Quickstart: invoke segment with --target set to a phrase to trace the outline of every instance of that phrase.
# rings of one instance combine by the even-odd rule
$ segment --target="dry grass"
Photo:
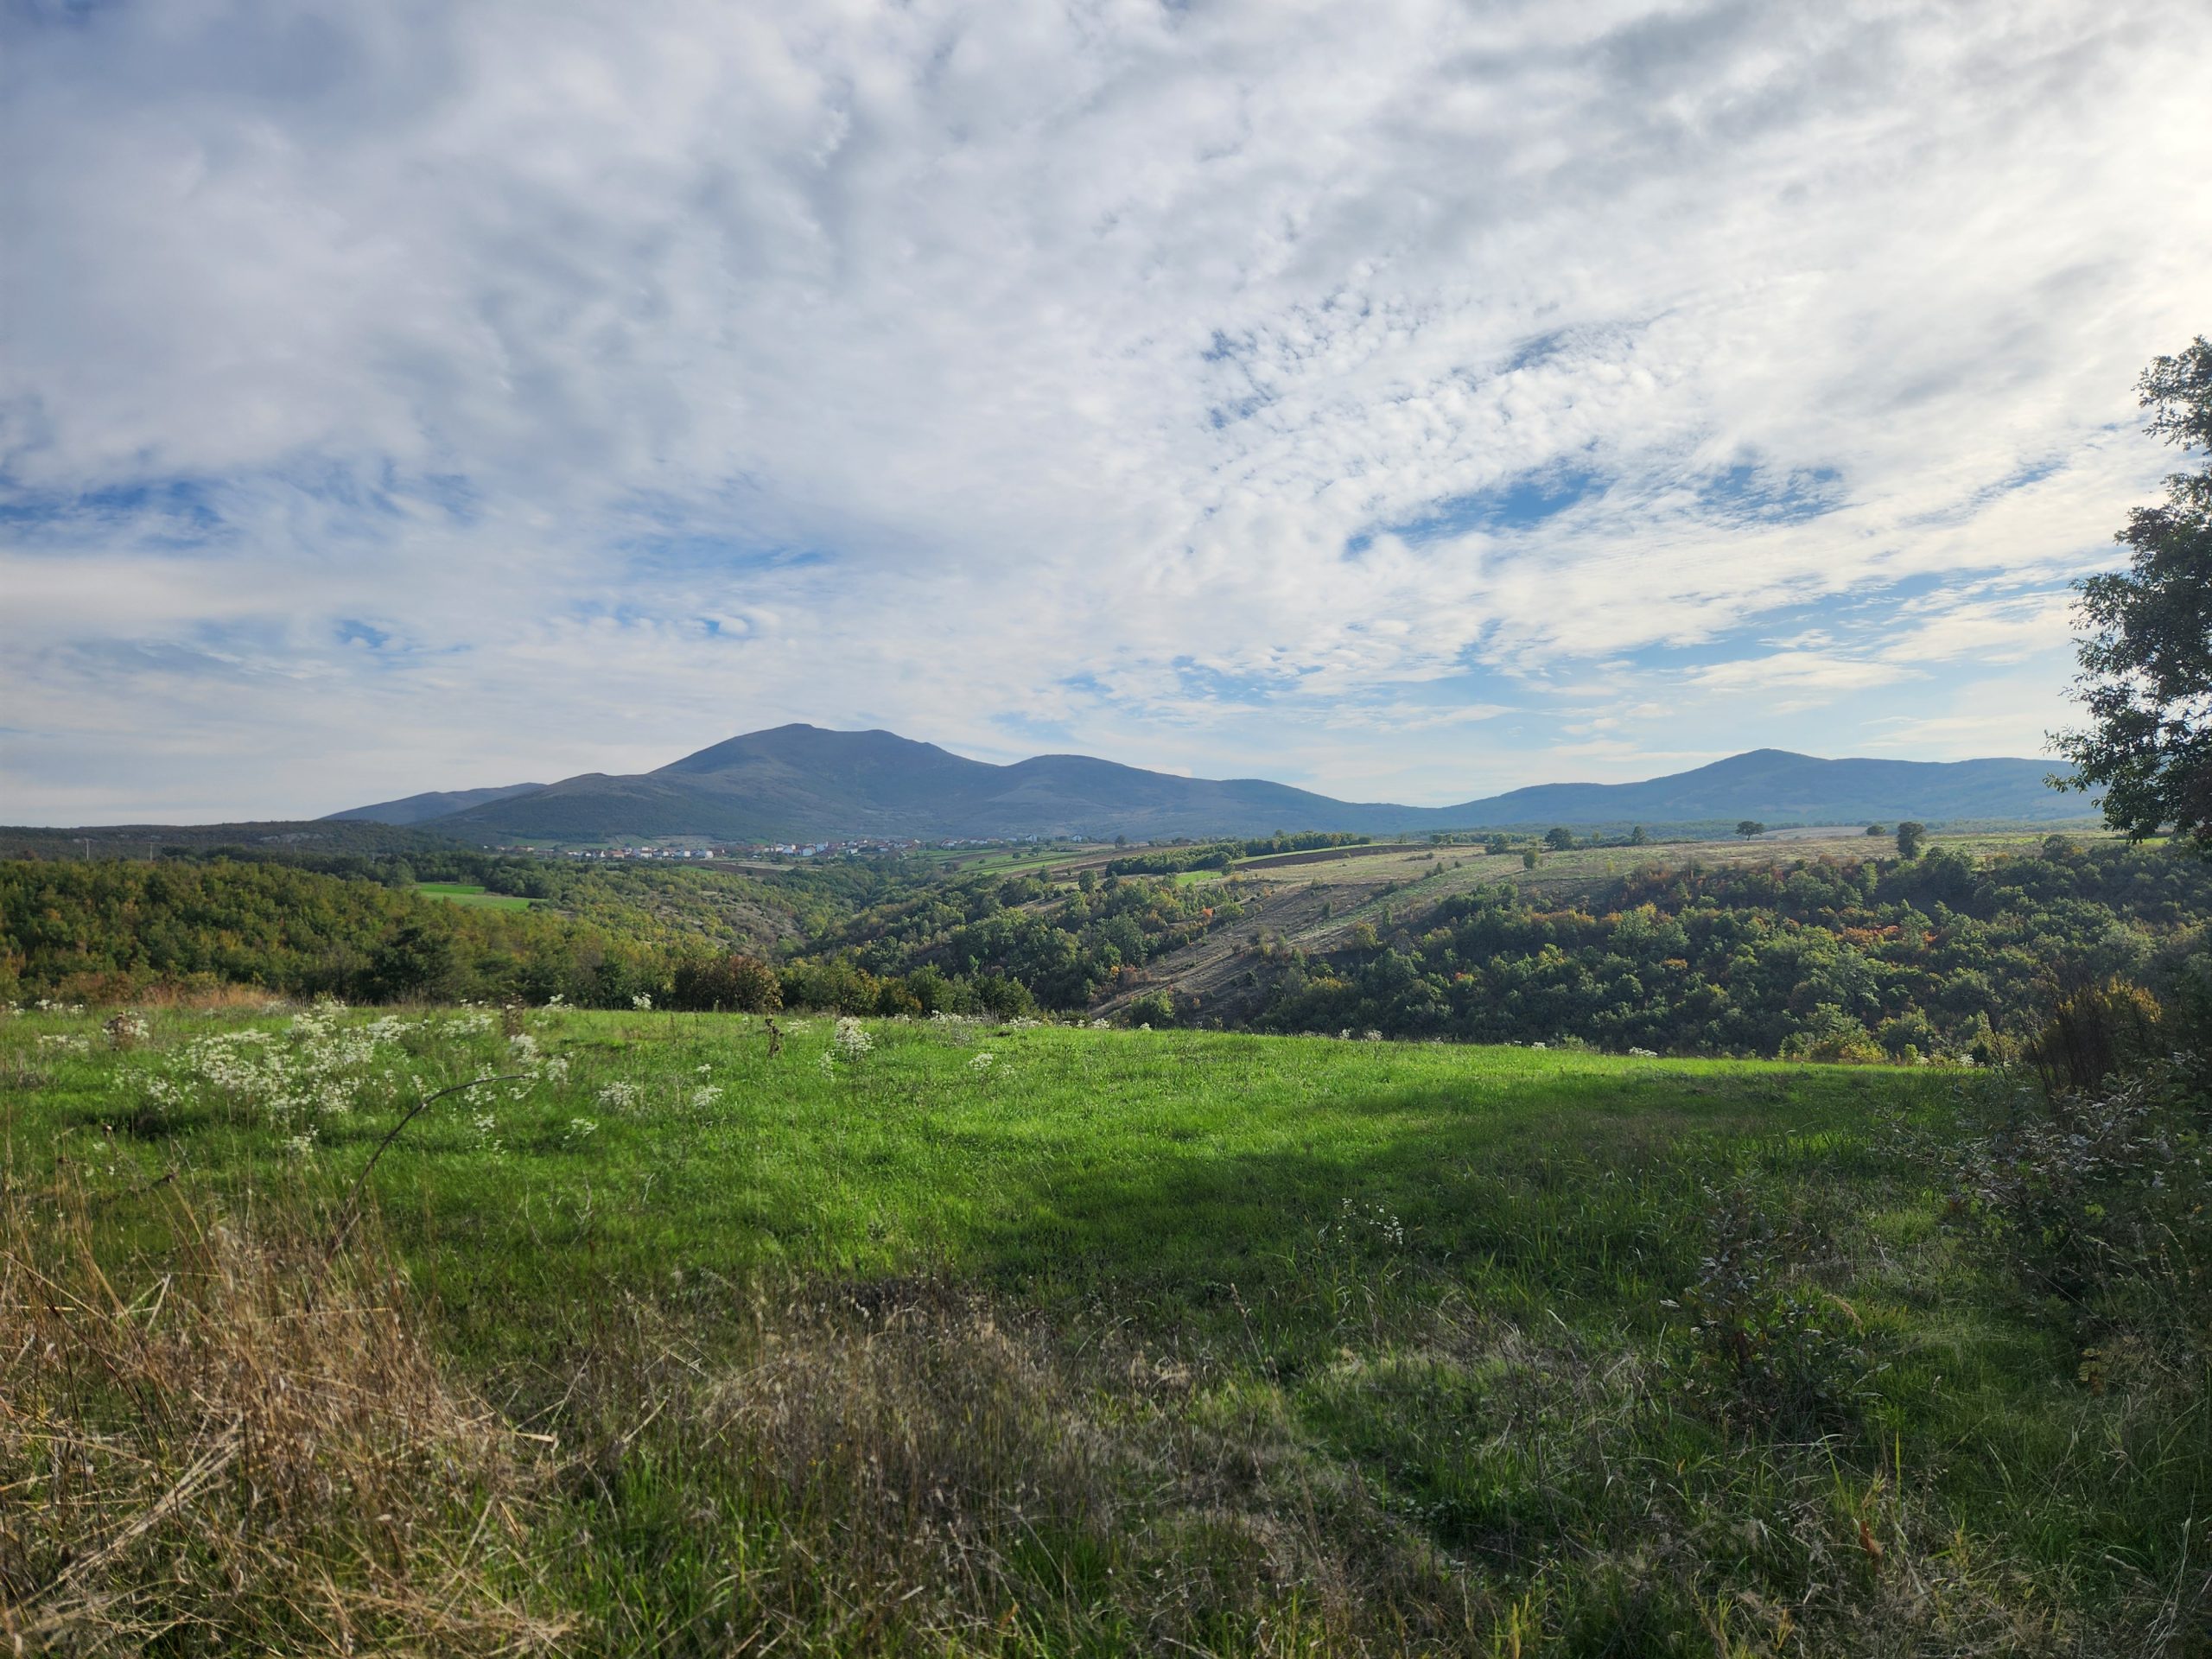
[[[480,1402],[447,1381],[407,1315],[405,1287],[381,1251],[358,1243],[334,1257],[316,1232],[301,1224],[251,1230],[175,1202],[161,1270],[127,1287],[113,1282],[92,1250],[97,1206],[77,1190],[35,1192],[9,1179],[0,1205],[0,1637],[16,1652],[92,1655],[143,1653],[508,1653],[550,1647],[560,1629],[531,1611],[526,1545],[534,1504],[532,1458]]]
[[[949,1282],[921,1280],[836,1286],[753,1300],[737,1362],[703,1365],[662,1318],[632,1304],[622,1333],[603,1332],[568,1392],[570,1410],[600,1427],[577,1475],[598,1488],[606,1516],[651,1510],[652,1471],[675,1471],[688,1490],[672,1549],[710,1555],[685,1567],[711,1587],[671,1630],[664,1609],[611,1610],[604,1638],[612,1650],[716,1651],[712,1633],[762,1652],[1014,1654],[1142,1651],[1223,1654],[1485,1652],[1500,1615],[1415,1531],[1385,1515],[1349,1471],[1313,1459],[1275,1392],[1221,1366],[1108,1340],[1077,1345],[1044,1323]]]

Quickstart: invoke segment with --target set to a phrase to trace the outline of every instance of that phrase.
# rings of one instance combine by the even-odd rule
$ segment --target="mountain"
[[[327,816],[329,819],[365,821],[397,825],[412,825],[452,816],[455,813],[545,788],[542,784],[528,783],[515,785],[449,791],[424,792],[400,799],[355,808]]]
[[[1446,810],[1485,827],[1643,822],[1646,823],[1751,818],[1770,823],[1897,819],[2047,819],[2076,815],[2088,808],[2052,791],[2044,780],[2055,770],[2050,763],[2030,760],[1986,759],[1944,763],[1867,759],[1828,760],[1764,748],[1743,753],[1691,771],[1638,783],[1615,785],[1562,784],[1531,786]]]
[[[1441,809],[1345,802],[1262,779],[1192,779],[1076,755],[1049,755],[997,766],[882,731],[837,732],[796,724],[735,737],[645,774],[584,774],[550,785],[423,795],[333,816],[434,826],[440,832],[477,842],[575,841],[687,836],[724,841],[826,840],[877,836],[931,839],[1071,834],[1156,839],[1319,829],[1381,835],[1450,829],[1761,820],[1770,823],[2056,818],[2087,810],[2046,787],[2047,763],[2014,758],[1939,763],[1860,759],[1829,760],[1776,750],[1753,751],[1688,772],[1635,784],[1546,784]]]
[[[1408,808],[1354,805],[1263,780],[1199,781],[1079,756],[1044,756],[1001,767],[881,731],[849,733],[795,724],[740,736],[641,775],[583,774],[534,792],[464,810],[436,822],[442,831],[475,840],[568,840],[686,836],[737,841],[818,840],[872,836],[982,838],[1072,833],[1155,837],[1250,832],[1322,824],[1384,833],[1405,825]]]

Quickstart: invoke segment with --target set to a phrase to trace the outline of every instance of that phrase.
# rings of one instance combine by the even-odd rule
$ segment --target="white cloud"
[[[0,552],[3,817],[302,812],[429,785],[651,765],[734,731],[789,718],[882,725],[1006,759],[1039,726],[1116,758],[1345,788],[1403,775],[1432,798],[1464,798],[1569,760],[1544,711],[1604,660],[1605,741],[1648,758],[1734,742],[1731,696],[1778,715],[1895,684],[1928,661],[2015,669],[2063,637],[2052,582],[2109,555],[2109,532],[2166,460],[2132,432],[2134,372],[2198,329],[2212,210],[2196,183],[2206,125],[2184,64],[2212,49],[2212,19],[2158,0],[1946,8],[1494,4],[961,6],[484,3],[344,10],[175,0],[7,19],[18,162],[0,182],[0,476],[19,505]],[[1944,741],[1988,753],[2015,739],[2000,706],[1962,693]],[[1513,490],[1533,472],[1555,489],[1540,521]],[[189,720],[192,766],[161,758]]]

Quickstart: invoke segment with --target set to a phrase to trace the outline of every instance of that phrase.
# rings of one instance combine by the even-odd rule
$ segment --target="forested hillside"
[[[1990,1053],[2005,1035],[2034,1027],[2064,995],[2116,981],[2153,988],[2170,1000],[2211,1007],[2212,869],[2185,854],[2077,848],[2056,840],[2042,855],[1976,861],[1941,849],[1922,859],[1751,869],[1640,871],[1571,908],[1533,908],[1510,888],[1449,901],[1389,939],[1325,963],[1291,962],[1274,969],[1257,1023],[1268,1029],[1329,1031],[1347,1027],[1478,1041],[1584,1039],[1605,1047],[1853,1058]]]
[[[756,874],[651,864],[591,866],[483,855],[0,863],[0,999],[114,1000],[226,986],[366,1001],[454,999],[695,1008],[804,1006],[877,1014],[1044,1009],[1153,1023],[1491,1041],[1586,1042],[1608,1049],[1869,1059],[2001,1057],[2033,1036],[2069,995],[2147,991],[2179,1019],[2212,1008],[2212,870],[2183,853],[2053,838],[2016,855],[1796,860],[1748,866],[1649,861],[1568,893],[1496,879],[1433,899],[1419,882],[1380,884],[1311,941],[1294,944],[1256,923],[1270,905],[1311,895],[1313,866],[1224,871],[1237,847],[1185,849],[1080,869],[950,873],[920,860],[836,861]],[[416,889],[429,880],[471,883],[529,906],[486,909],[441,901]],[[1199,948],[1217,969],[1199,991],[1177,969]]]

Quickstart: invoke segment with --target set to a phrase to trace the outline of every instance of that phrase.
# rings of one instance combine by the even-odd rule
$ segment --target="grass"
[[[321,1240],[345,1236],[346,1329],[429,1402],[404,1340],[435,1357],[427,1436],[482,1430],[409,1515],[423,1535],[397,1556],[336,1521],[307,1529],[327,1595],[386,1642],[606,1652],[1249,1653],[2184,1653],[2205,1651],[2201,1516],[2212,1496],[2212,1451],[2200,1400],[2145,1378],[2092,1389],[2069,1335],[1953,1237],[1940,1150],[1978,1108],[1955,1075],[1185,1033],[895,1022],[840,1039],[831,1020],[601,1014],[458,1011],[390,1019],[158,1014],[145,1039],[54,1012],[0,1024],[10,1250],[119,1327],[223,1313],[200,1287],[158,1318],[159,1287],[235,1280],[281,1313]],[[148,1573],[202,1586],[184,1632],[113,1651],[321,1650],[333,1619],[224,1602],[210,1546],[254,1520],[230,1488],[188,1535],[181,1507],[105,1567],[111,1606],[143,1607]],[[0,1524],[0,1584],[19,1630],[44,1616],[27,1562],[79,1560],[161,1506],[162,1479],[140,1471],[104,1510],[47,1496]],[[143,1414],[92,1361],[41,1409],[112,1446]],[[404,1609],[437,1572],[452,1577],[457,1634],[432,1639]],[[416,1086],[520,1073],[432,1106],[381,1151]],[[337,1435],[380,1469],[405,1464],[381,1418]],[[156,1471],[193,1466],[182,1432],[131,1453]],[[0,1489],[16,1492],[40,1452],[1,1446]],[[319,1400],[314,1355],[285,1361]]]
[[[426,895],[459,905],[483,908],[509,910],[529,909],[532,901],[523,896],[490,893],[482,886],[454,882],[417,882],[416,890]]]

